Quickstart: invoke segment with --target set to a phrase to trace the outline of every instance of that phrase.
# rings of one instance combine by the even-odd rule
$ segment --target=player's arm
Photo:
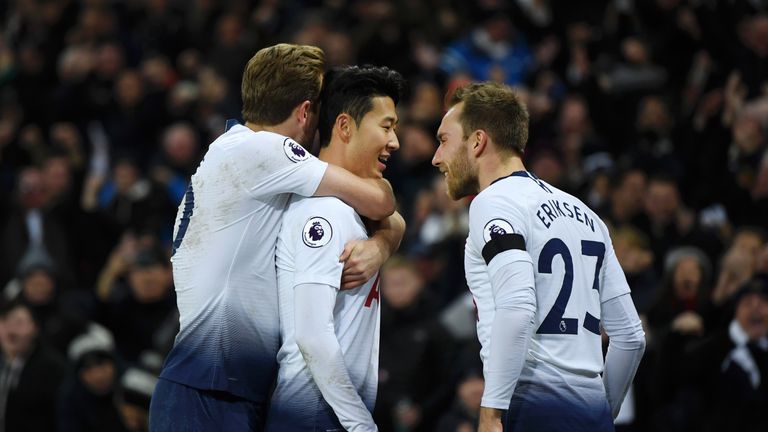
[[[338,257],[346,242],[354,237],[353,228],[357,222],[351,209],[337,200],[316,199],[304,201],[305,206],[295,211],[312,216],[305,223],[291,228],[298,235],[294,236],[296,268],[301,269],[294,274],[294,317],[295,339],[316,384],[326,401],[332,408],[347,431],[375,431],[376,427],[371,415],[351,381],[334,328],[333,310],[341,279],[343,264],[339,262]],[[310,232],[315,236],[305,237]]]
[[[394,252],[398,249],[405,231],[406,224],[400,213],[396,212],[387,218],[379,222],[373,221],[372,226],[374,232],[369,240],[354,240],[347,243],[339,259],[344,265],[341,289],[350,289],[361,285],[371,278]]]
[[[474,202],[470,210],[471,233],[469,241],[480,251],[486,264],[492,290],[495,308],[489,344],[490,350],[484,366],[485,386],[481,403],[479,431],[501,431],[501,414],[508,406],[524,365],[533,328],[533,321],[536,305],[533,265],[525,244],[525,239],[521,232],[522,218],[514,216],[514,209],[501,209],[488,200],[480,198]],[[485,235],[495,220],[506,228],[504,234],[496,230],[493,236]]]
[[[618,415],[622,403],[642,358],[645,348],[645,335],[638,315],[627,289],[623,289],[624,293],[616,297],[611,298],[601,303],[601,315],[602,325],[609,337],[609,344],[604,367],[603,380],[607,398],[614,418]],[[626,287],[627,282],[613,250],[610,244],[606,252],[604,269],[603,292],[617,286]]]
[[[385,179],[361,179],[343,168],[326,163],[308,153],[291,139],[267,136],[265,142],[237,147],[237,151],[229,154],[232,164],[237,167],[239,174],[250,194],[256,198],[261,198],[281,193],[293,193],[303,196],[335,196],[354,208],[359,214],[375,220],[381,220],[391,215],[395,210],[395,201],[391,185]]]
[[[395,210],[395,200],[391,185],[384,179],[363,179],[340,167],[329,164],[318,187],[313,196],[336,196],[355,209],[357,213],[374,220],[382,220],[393,214]]]
[[[500,430],[500,420],[502,412],[507,409],[525,362],[528,346],[533,330],[533,320],[536,304],[533,268],[528,254],[522,251],[507,250],[498,255],[488,264],[488,268],[495,302],[495,313],[490,336],[490,351],[484,371],[485,386],[481,402],[480,431]]]
[[[348,431],[376,431],[377,429],[372,417],[351,381],[334,328],[333,312],[337,291],[335,287],[323,284],[304,283],[294,287],[295,315],[295,339],[315,382],[327,403],[331,406],[343,427]]]

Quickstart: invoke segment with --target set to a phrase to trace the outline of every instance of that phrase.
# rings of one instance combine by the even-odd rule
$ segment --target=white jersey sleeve
[[[478,332],[483,348],[481,355],[484,366],[485,386],[481,404],[485,407],[506,409],[525,362],[528,343],[532,330],[532,321],[536,308],[534,274],[531,257],[526,249],[525,234],[527,230],[525,217],[512,201],[501,201],[478,196],[472,204],[470,211],[470,241],[473,250],[480,251],[485,262],[492,295],[485,302],[491,301],[493,305],[493,316],[489,329],[478,326]]]
[[[304,224],[295,224],[293,236],[296,263],[301,265],[302,270],[294,274],[295,339],[315,383],[345,429],[352,431],[375,431],[376,427],[371,415],[350,377],[349,368],[345,362],[341,345],[335,333],[334,316],[335,300],[340,287],[343,264],[338,259],[347,241],[357,239],[352,228],[360,225],[351,208],[336,199],[321,200],[314,197],[313,202],[325,203],[324,207],[314,206],[310,207],[315,213],[307,215]]]
[[[478,195],[472,203],[470,210],[470,225],[469,240],[475,249],[481,253],[486,265],[490,266],[493,261],[493,267],[499,267],[511,262],[520,261],[532,262],[531,255],[526,251],[525,241],[528,236],[528,225],[527,218],[518,206],[511,200],[504,201],[492,199],[488,199],[488,195]],[[513,253],[502,253],[510,250]]]
[[[624,294],[604,302],[601,307],[604,327],[609,337],[609,345],[606,357],[603,378],[607,398],[614,418],[618,416],[620,408],[641,361],[645,348],[645,335],[639,317],[629,294]]]
[[[484,369],[485,385],[480,406],[506,410],[523,368],[533,327],[533,319],[535,312],[534,276],[530,262],[518,261],[507,264],[497,270],[491,280],[495,293],[496,308],[491,332],[488,364]],[[503,287],[515,287],[507,290]]]
[[[240,177],[245,179],[244,186],[252,196],[258,199],[268,196],[284,193],[293,193],[303,196],[312,196],[320,185],[328,164],[318,159],[290,138],[268,132],[261,132],[255,133],[243,126],[235,126],[232,131],[247,134],[253,134],[252,142],[239,147],[231,156]]]

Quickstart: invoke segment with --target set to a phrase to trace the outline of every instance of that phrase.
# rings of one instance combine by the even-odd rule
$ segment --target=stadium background
[[[768,2],[763,0],[596,0],[573,2],[546,0],[328,0],[324,1],[234,0],[10,0],[0,2],[0,292],[4,304],[22,298],[34,316],[9,314],[0,319],[0,343],[4,356],[21,351],[24,362],[3,361],[0,373],[0,415],[7,431],[141,430],[152,381],[174,337],[177,318],[167,258],[175,209],[207,145],[222,132],[227,118],[239,118],[239,86],[243,66],[258,48],[284,41],[320,45],[332,65],[372,63],[392,67],[408,77],[411,93],[400,105],[400,150],[386,169],[409,227],[399,254],[383,270],[380,386],[376,417],[382,431],[471,431],[483,387],[472,311],[463,276],[463,244],[467,229],[467,201],[450,202],[431,162],[445,92],[470,80],[498,80],[517,87],[530,108],[531,132],[525,159],[530,171],[587,202],[610,225],[618,258],[628,277],[633,298],[646,326],[648,348],[618,423],[624,431],[768,430],[768,249],[765,230],[768,223]],[[728,329],[735,310],[743,310],[754,338],[747,344],[729,345]],[[738,348],[747,348],[752,364],[733,357]],[[739,295],[742,286],[762,297]]]

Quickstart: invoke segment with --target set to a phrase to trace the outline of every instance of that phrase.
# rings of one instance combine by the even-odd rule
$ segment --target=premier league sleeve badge
[[[324,246],[330,242],[333,234],[333,230],[331,224],[325,219],[321,217],[311,217],[305,224],[303,228],[302,237],[304,244],[312,248],[318,248]]]

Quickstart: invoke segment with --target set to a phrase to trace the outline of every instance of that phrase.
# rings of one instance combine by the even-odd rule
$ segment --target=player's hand
[[[342,290],[355,288],[362,285],[374,276],[387,258],[388,254],[385,246],[375,239],[367,240],[354,240],[347,243],[339,259],[340,262],[344,262],[341,285]]]
[[[704,331],[704,324],[701,316],[694,312],[687,311],[678,315],[673,321],[671,325],[671,328],[676,331],[685,334],[689,334],[702,335]]]
[[[497,409],[482,407],[480,409],[478,432],[502,432],[503,428],[501,422],[501,417],[502,411]]]

